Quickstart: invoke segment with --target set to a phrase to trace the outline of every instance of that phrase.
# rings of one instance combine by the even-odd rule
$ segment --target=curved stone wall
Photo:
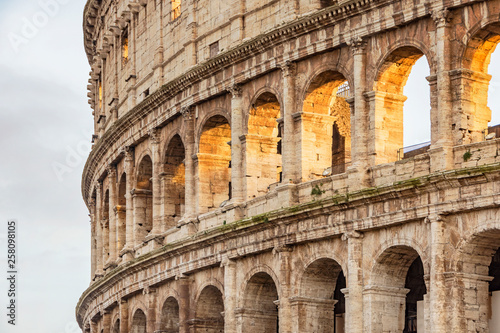
[[[497,139],[485,140],[491,113],[487,105],[489,59],[500,38],[500,1],[412,1],[316,1],[312,0],[282,1],[121,1],[89,0],[84,11],[85,48],[91,65],[89,96],[95,120],[94,145],[83,173],[82,193],[91,215],[92,282],[79,301],[75,314],[84,332],[331,332],[334,325],[337,332],[403,332],[418,324],[420,332],[488,332],[490,292],[496,292],[496,252],[500,244],[498,180],[500,169]],[[430,69],[431,144],[423,153],[407,158],[402,153],[404,100],[403,88],[414,63],[425,55]]]

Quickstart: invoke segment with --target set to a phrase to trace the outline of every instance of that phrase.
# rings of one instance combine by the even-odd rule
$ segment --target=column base
[[[121,263],[124,263],[133,260],[135,256],[135,250],[129,247],[126,247],[120,251]]]
[[[117,267],[116,261],[114,260],[109,259],[105,264],[104,266],[104,270],[105,272],[109,270],[111,270]]]
[[[182,219],[178,221],[177,226],[177,228],[185,229],[187,231],[187,235],[192,235],[196,233],[198,229],[197,226],[199,223],[199,221],[197,217],[183,217]]]

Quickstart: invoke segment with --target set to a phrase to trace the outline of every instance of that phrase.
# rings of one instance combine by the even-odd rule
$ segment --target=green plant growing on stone
[[[317,183],[312,189],[311,191],[311,195],[315,195],[318,196],[326,192],[324,191],[326,190],[322,190]],[[322,184],[321,185],[322,187]]]
[[[472,157],[472,153],[469,151],[468,151],[464,153],[463,158],[464,162],[466,162]]]

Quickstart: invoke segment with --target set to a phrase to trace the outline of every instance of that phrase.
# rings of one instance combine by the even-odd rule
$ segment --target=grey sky
[[[84,0],[58,1],[59,9],[34,33],[15,49],[11,43],[12,33],[22,37],[23,26],[43,10],[38,1],[29,0],[17,1],[0,0],[0,165],[0,310],[0,332],[75,333],[74,309],[79,297],[90,281],[90,263],[89,218],[80,193],[81,172],[87,155],[92,127],[91,111],[87,103],[86,90],[89,68],[83,49],[81,22]],[[410,144],[428,140],[428,124],[423,121],[429,115],[428,86],[425,79],[427,67],[425,61],[420,61],[409,80],[405,93],[409,97],[405,110],[406,131],[409,135],[404,144]],[[6,261],[6,222],[8,218],[19,219],[20,278],[18,282],[18,325],[14,328],[7,324],[5,312],[7,284],[4,276]],[[496,68],[500,68],[500,51],[495,58],[490,73],[497,72]],[[499,110],[492,107],[497,115],[493,123],[500,123]],[[494,76],[492,84],[498,94],[498,80]],[[498,98],[489,105],[498,105]],[[58,167],[58,174],[53,167]]]
[[[86,90],[89,67],[83,50],[81,21],[84,0],[76,0],[55,2],[59,7],[52,7],[51,16],[39,15],[44,12],[38,1],[26,0],[17,2],[0,0],[0,145],[0,235],[5,236],[7,218],[16,218],[19,222],[19,237],[18,326],[12,327],[6,323],[7,284],[4,277],[6,269],[6,241],[3,236],[0,240],[0,332],[76,333],[74,309],[80,295],[89,283],[89,217],[80,194],[80,180],[84,161],[88,152],[88,144],[92,130],[91,112],[87,103]],[[36,22],[40,27],[19,44],[17,53],[11,42],[13,34],[25,38],[22,31],[26,21],[33,23],[37,19],[49,19]],[[58,176],[53,167],[63,165],[66,173]]]

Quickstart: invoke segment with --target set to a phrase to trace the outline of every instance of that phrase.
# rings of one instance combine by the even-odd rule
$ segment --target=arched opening
[[[198,195],[198,205],[199,213],[203,213],[219,206],[230,199],[231,179],[231,171],[230,167],[231,155],[231,148],[228,143],[231,141],[231,129],[229,123],[225,117],[217,115],[208,119],[203,126],[199,142],[198,165],[198,184],[199,188]]]
[[[320,178],[328,175],[344,173],[351,160],[351,134],[350,107],[346,100],[349,96],[350,90],[348,83],[342,74],[332,71],[326,71],[316,76],[311,82],[306,92],[301,115],[301,127],[302,131],[300,148],[302,153],[302,179],[307,180]]]
[[[169,297],[165,302],[162,308],[160,327],[160,330],[164,333],[179,333],[179,306],[177,300],[173,297]]]
[[[103,257],[103,264],[107,264],[106,263],[109,258],[109,254],[110,244],[109,240],[110,236],[109,227],[109,190],[106,190],[104,196],[103,208],[102,215],[102,223],[103,231],[102,235]]]
[[[254,275],[249,281],[246,287],[244,297],[244,308],[241,314],[242,330],[243,333],[259,332],[272,333],[279,333],[279,325],[278,308],[279,304],[277,288],[271,276],[263,272],[261,272]]]
[[[282,161],[281,142],[282,124],[277,124],[280,117],[280,105],[275,95],[266,91],[260,95],[251,106],[249,113],[248,124],[248,132],[243,143],[243,148],[246,154],[246,182],[248,199],[263,195],[268,192],[270,185],[281,182],[282,172]]]
[[[124,248],[126,241],[126,208],[127,210],[126,203],[126,182],[127,182],[125,173],[123,173],[120,178],[118,186],[118,203],[116,207],[117,234],[117,250],[120,251]]]
[[[426,119],[425,123],[430,124],[430,98],[423,98],[419,88],[418,98],[413,98],[412,108],[416,114],[409,116],[409,110],[403,111],[407,97],[402,94],[414,65],[417,61],[424,56],[423,52],[414,46],[405,46],[397,49],[387,56],[379,70],[379,72],[373,87],[374,91],[370,104],[374,118],[375,138],[372,143],[371,149],[374,154],[376,164],[387,163],[419,154],[427,151],[430,145],[430,131],[423,131],[409,122],[408,142],[417,142],[419,133],[427,133],[426,140],[405,148],[404,133],[404,117],[410,119]],[[420,73],[416,73],[419,83],[412,82],[411,90],[417,90],[414,85],[421,87],[425,82]],[[425,89],[430,91],[429,83],[425,83]],[[426,67],[423,62],[419,66]]]
[[[134,230],[135,244],[136,246],[142,243],[145,238],[152,229],[153,208],[152,187],[152,159],[147,155],[142,158],[137,170],[136,187],[133,191],[134,219]]]
[[[175,135],[171,140],[166,150],[165,157],[165,164],[164,168],[165,174],[164,179],[164,195],[165,201],[164,203],[166,219],[166,228],[168,229],[176,226],[177,222],[181,219],[184,214],[185,208],[185,166],[184,162],[185,158],[185,149],[182,141],[179,135]]]
[[[298,328],[299,332],[310,333],[345,333],[344,323],[345,313],[345,298],[341,290],[346,288],[346,281],[340,265],[335,260],[324,258],[315,261],[307,267],[302,278],[299,292],[300,296],[292,300],[292,306],[295,310]]]
[[[495,133],[493,137],[500,138],[500,97],[498,93],[500,90],[499,78],[494,75],[500,70],[500,53],[495,51],[500,40],[500,22],[487,25],[473,35],[468,44],[463,58],[465,70],[460,77],[463,88],[461,99],[461,105],[462,113],[460,121],[461,137],[462,143],[476,142],[492,138],[491,133]]]
[[[146,329],[147,321],[145,313],[142,310],[138,309],[135,313],[132,320],[131,332],[129,333],[146,333]]]
[[[399,150],[398,158],[401,159],[415,156],[425,152],[429,149],[431,139],[430,92],[429,83],[426,78],[430,76],[430,70],[426,57],[422,56],[414,64],[408,77],[407,83],[404,85],[403,93],[407,98],[404,104],[403,119],[403,148]]]
[[[207,286],[202,291],[197,302],[194,325],[194,332],[215,333],[224,333],[224,319],[223,314],[224,310],[223,295],[215,286]]]
[[[387,249],[377,258],[376,263],[372,272],[371,285],[365,292],[372,315],[369,324],[371,332],[382,332],[382,331],[412,333],[424,331],[424,297],[426,290],[423,265],[418,253],[413,248],[406,246],[394,246]]]
[[[112,329],[112,333],[121,333],[120,330],[120,319],[117,319],[114,324]]]
[[[424,296],[427,292],[424,277],[424,271],[422,261],[418,256],[409,267],[405,283],[405,288],[409,290],[406,296],[405,313],[405,324],[404,333],[409,333],[424,332]]]

